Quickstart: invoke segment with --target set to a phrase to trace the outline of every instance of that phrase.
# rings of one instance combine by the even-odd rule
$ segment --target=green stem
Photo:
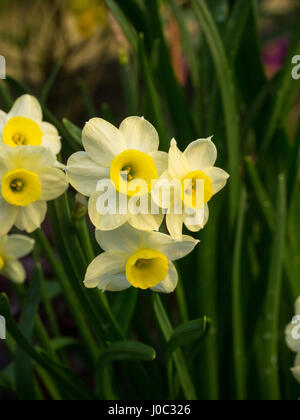
[[[247,381],[246,368],[244,335],[243,312],[242,310],[243,306],[241,290],[241,267],[242,245],[246,208],[247,194],[245,188],[242,191],[239,214],[233,259],[232,290],[233,314],[232,313],[233,336],[234,367],[235,373],[236,388],[238,400],[246,400],[247,396],[247,389],[246,382]]]
[[[96,361],[98,354],[98,349],[90,332],[76,296],[67,277],[65,275],[62,265],[58,262],[50,244],[47,238],[43,232],[39,228],[34,234],[37,240],[40,244],[48,260],[52,266],[54,272],[57,279],[60,283],[69,306],[77,325],[81,335],[89,350],[90,355],[93,361]]]
[[[181,350],[176,350],[173,354],[173,358],[178,374],[180,382],[187,400],[197,400],[197,395],[193,384],[188,371],[185,359]],[[160,297],[157,293],[153,299],[153,303],[154,311],[156,315],[158,322],[164,337],[167,342],[169,341],[173,334],[174,330],[169,319],[162,302]]]

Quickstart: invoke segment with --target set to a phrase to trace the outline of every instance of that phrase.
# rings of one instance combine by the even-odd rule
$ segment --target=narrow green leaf
[[[118,21],[120,25],[123,30],[126,37],[134,50],[135,51],[137,51],[138,45],[136,32],[134,30],[132,26],[129,22],[124,13],[118,5],[115,0],[105,0],[105,2],[115,17]]]
[[[229,186],[230,190],[230,208],[229,212],[230,220],[230,226],[233,227],[238,207],[238,200],[240,188],[240,176],[239,171],[240,159],[239,126],[238,111],[235,96],[235,90],[232,73],[229,64],[221,38],[215,23],[204,1],[200,0],[191,0],[198,20],[206,37],[214,62],[215,68],[220,86],[226,125],[226,136],[227,140],[228,164],[229,171],[231,178]]]
[[[33,369],[30,357],[19,345],[16,350],[15,362],[16,385],[18,396],[23,400],[35,400],[36,397],[35,392]],[[35,320],[41,297],[40,292],[40,280],[38,271],[36,269],[29,286],[20,320],[20,328],[26,338],[30,341],[32,340]]]
[[[42,91],[41,97],[41,101],[45,104],[46,104],[48,97],[59,73],[63,66],[63,61],[59,61],[55,66],[53,70],[45,84]]]
[[[243,312],[244,302],[243,304],[242,287],[242,280],[241,265],[243,241],[243,237],[247,199],[247,194],[245,189],[243,188],[240,201],[240,207],[235,242],[233,259],[232,282],[232,314],[233,336],[234,368],[236,389],[238,400],[247,400],[247,379],[246,352],[244,335],[245,327]]]
[[[100,357],[99,362],[100,366],[106,363],[117,361],[128,360],[152,361],[156,358],[156,354],[155,350],[151,347],[142,343],[138,342],[130,341],[118,341],[110,344],[108,348],[103,351]]]
[[[66,118],[64,118],[63,121],[63,123],[66,129],[75,142],[79,144],[78,145],[82,147],[82,131],[81,129]]]
[[[184,392],[185,396],[188,400],[197,400],[197,395],[189,373],[187,367],[186,362],[183,355],[181,350],[176,350],[173,354],[173,358],[182,388]],[[156,317],[159,325],[164,337],[167,342],[171,339],[174,331],[160,298],[158,294],[155,294],[153,298],[153,306]]]
[[[196,341],[200,341],[206,336],[209,330],[210,322],[205,316],[204,318],[186,322],[175,329],[170,339],[167,344],[167,353],[170,357],[173,352],[182,347],[187,346]]]
[[[18,344],[32,359],[53,376],[58,383],[68,392],[70,399],[82,399],[92,400],[94,397],[85,384],[81,381],[79,377],[64,367],[54,362],[42,351],[37,351],[30,343],[25,336],[24,336],[12,317],[9,306],[8,300],[5,294],[0,294],[0,314],[5,317],[6,321],[7,330]]]
[[[279,175],[278,198],[276,221],[276,225],[270,262],[267,292],[263,317],[263,333],[264,345],[263,352],[264,359],[262,371],[265,393],[266,398],[272,400],[280,400],[279,362],[278,347],[280,332],[279,328],[280,306],[282,286],[282,277],[285,248],[286,230],[286,219],[287,215],[286,202],[286,181],[284,175]]]

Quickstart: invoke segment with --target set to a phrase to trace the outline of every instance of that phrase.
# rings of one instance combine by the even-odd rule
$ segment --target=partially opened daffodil
[[[178,275],[175,267],[172,261],[182,258],[191,253],[198,243],[198,241],[188,236],[184,236],[182,241],[173,240],[170,236],[157,232],[150,232],[138,231],[127,224],[111,232],[96,231],[96,238],[101,247],[105,252],[97,257],[89,266],[85,278],[84,283],[87,288],[95,288],[97,287],[103,291],[119,291],[127,289],[133,286],[142,290],[149,289],[156,292],[167,293],[173,292],[177,285],[178,281]]]
[[[300,297],[296,300],[295,309],[295,316],[294,321],[287,326],[285,334],[286,334],[286,342],[290,350],[297,353],[295,361],[294,366],[291,370],[296,380],[300,383]]]
[[[29,145],[34,146],[43,146],[51,150],[54,155],[57,155],[61,149],[61,144],[60,137],[55,127],[47,122],[43,122],[43,117],[41,105],[35,97],[28,95],[24,95],[17,99],[9,113],[6,113],[0,110],[0,144],[8,146],[13,148],[19,146],[25,146]]]
[[[45,217],[47,209],[47,201],[52,200],[60,196],[68,187],[66,177],[63,171],[54,167],[56,159],[53,153],[49,150],[40,146],[30,146],[26,147],[5,148],[1,149],[0,164],[0,182],[1,186],[0,197],[0,236],[6,235],[14,224],[19,229],[30,233],[39,228]]]
[[[26,274],[23,266],[18,260],[32,252],[34,245],[34,240],[25,236],[21,235],[10,235],[6,236],[0,237],[0,275],[5,277],[18,284],[23,283],[25,280]]]
[[[184,152],[181,152],[177,146],[177,142],[173,139],[170,148],[168,158],[168,168],[161,176],[152,195],[155,202],[167,212],[166,220],[169,233],[175,239],[181,240],[182,236],[183,223],[191,232],[197,232],[205,226],[209,217],[209,211],[208,204],[212,197],[222,189],[226,185],[229,175],[223,170],[214,166],[217,158],[217,149],[209,137],[208,139],[200,139],[190,144]],[[197,187],[199,183],[201,194],[197,194]],[[166,192],[169,196],[169,201],[165,200]],[[165,202],[169,204],[165,208]]]
[[[82,140],[86,151],[73,154],[70,158],[67,165],[67,177],[72,186],[83,195],[90,197],[89,204],[89,213],[92,223],[100,230],[113,230],[128,222],[137,229],[144,230],[157,230],[161,225],[163,218],[162,212],[155,213],[150,211],[137,213],[131,208],[132,198],[139,200],[146,197],[151,205],[151,193],[152,183],[167,169],[167,154],[158,151],[159,143],[159,136],[154,127],[145,119],[138,117],[130,117],[123,121],[119,129],[100,118],[94,118],[87,123],[83,131]],[[99,181],[107,181],[112,187],[110,191],[111,197],[118,202],[126,202],[126,210],[122,211],[118,205],[113,214],[100,212],[97,204],[104,192],[98,189]],[[140,187],[141,180],[143,185]]]

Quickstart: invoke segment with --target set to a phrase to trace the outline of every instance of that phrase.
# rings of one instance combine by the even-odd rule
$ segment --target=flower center
[[[4,143],[12,147],[20,146],[25,145],[32,145],[39,146],[42,142],[43,134],[38,124],[32,120],[28,118],[24,117],[13,117],[8,121],[3,130],[3,137]]]
[[[136,150],[128,150],[115,157],[111,165],[110,173],[110,177],[115,186],[118,191],[126,195],[131,196],[137,195],[142,196],[150,192],[151,188],[152,180],[156,180],[158,176],[157,170],[153,158],[146,154]]]
[[[200,171],[194,171],[185,176],[182,180],[182,184],[183,204],[191,208],[198,209],[203,208],[203,205],[209,202],[213,195],[213,186],[212,181],[204,172]]]
[[[38,175],[32,172],[28,171],[24,169],[16,169],[5,174],[2,179],[1,186],[1,191],[4,198],[11,205],[24,207],[38,200],[42,194],[41,185]]]
[[[3,257],[0,255],[0,271],[3,269],[5,264],[4,261]]]
[[[126,275],[129,282],[132,286],[145,290],[149,288],[153,287],[162,282],[167,276],[169,269],[169,265],[167,257],[163,254],[155,250],[142,249],[130,257],[127,262],[126,267]]]

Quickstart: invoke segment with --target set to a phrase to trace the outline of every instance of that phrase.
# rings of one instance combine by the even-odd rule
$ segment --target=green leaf
[[[286,201],[286,181],[284,175],[279,175],[278,198],[276,220],[276,227],[273,240],[272,250],[269,268],[268,284],[263,316],[263,328],[262,337],[264,340],[264,346],[260,349],[262,350],[263,362],[261,366],[261,370],[265,395],[268,400],[280,400],[279,363],[278,345],[280,336],[279,323],[281,301],[283,264],[285,251],[286,229],[286,220],[287,216]]]
[[[51,345],[52,349],[56,352],[68,347],[79,345],[79,341],[73,338],[69,337],[59,337],[51,340]]]
[[[283,112],[286,116],[287,111],[286,108],[289,102],[289,98],[298,90],[300,82],[293,79],[291,73],[292,66],[291,63],[292,57],[298,54],[300,49],[300,30],[298,29],[293,35],[293,37],[286,59],[284,66],[281,72],[281,76],[279,84],[279,88],[276,94],[275,100],[273,100],[273,104],[270,116],[266,126],[264,136],[262,140],[262,151],[266,152],[275,133],[277,127],[281,120]],[[295,104],[292,102],[291,106]]]
[[[246,353],[244,329],[245,324],[243,314],[243,308],[246,302],[243,302],[242,289],[242,274],[241,270],[244,224],[245,226],[245,219],[247,200],[247,194],[244,188],[241,195],[239,213],[235,242],[233,258],[232,283],[232,308],[233,343],[234,363],[236,390],[239,400],[247,400],[247,386]]]
[[[108,348],[103,351],[99,360],[96,378],[96,387],[99,393],[102,391],[107,399],[116,399],[114,392],[112,388],[111,381],[109,376],[108,363],[123,361],[139,361],[152,362],[156,357],[156,353],[153,348],[140,342],[126,341],[118,341],[110,344]]]
[[[54,68],[48,79],[45,84],[42,91],[41,97],[41,101],[45,104],[46,104],[48,97],[58,75],[63,66],[63,61],[59,61]]]
[[[66,118],[64,118],[63,121],[63,123],[68,132],[73,139],[78,145],[82,147],[82,131],[81,129]]]
[[[200,0],[192,0],[192,4],[194,8],[197,18],[201,26],[207,40],[212,56],[221,91],[224,115],[225,115],[228,160],[228,167],[231,178],[229,183],[230,193],[230,208],[229,212],[230,220],[230,226],[233,227],[238,207],[238,198],[240,194],[240,178],[239,169],[240,159],[239,126],[238,111],[235,96],[235,90],[232,73],[229,64],[221,38],[215,23],[204,1]]]
[[[105,0],[105,2],[119,23],[124,32],[125,35],[135,52],[136,51],[137,51],[138,46],[137,39],[137,35],[132,26],[129,22],[124,13],[118,5],[115,0]]]
[[[166,350],[169,357],[171,356],[173,352],[182,347],[187,346],[195,342],[195,341],[199,341],[203,339],[207,334],[209,330],[210,322],[205,316],[204,318],[186,322],[175,329],[169,341],[168,341]]]
[[[149,346],[139,342],[129,341],[119,341],[110,344],[108,348],[103,351],[100,357],[99,361],[99,365],[101,366],[106,363],[118,361],[130,360],[149,361],[149,362],[155,360],[156,356],[156,352],[153,348]]]
[[[26,400],[35,400],[36,396],[35,394],[34,383],[33,369],[30,356],[20,347],[18,346],[16,350],[15,361],[16,387],[19,398]],[[41,297],[40,292],[40,280],[37,268],[29,285],[29,286],[20,320],[20,328],[26,338],[30,341],[32,340],[35,321]]]
[[[89,400],[96,399],[79,377],[65,367],[54,362],[42,351],[38,351],[34,348],[23,334],[15,322],[10,312],[9,303],[6,294],[0,294],[0,314],[5,317],[8,331],[17,343],[32,359],[53,376],[53,377],[62,388],[64,388],[70,399],[79,399],[83,398]]]
[[[184,392],[185,396],[188,400],[197,400],[197,395],[193,384],[188,371],[185,359],[181,351],[182,350],[176,350],[173,354],[173,358],[182,388]],[[158,294],[155,294],[153,298],[153,308],[159,325],[164,337],[167,342],[171,339],[174,331],[160,298]]]

